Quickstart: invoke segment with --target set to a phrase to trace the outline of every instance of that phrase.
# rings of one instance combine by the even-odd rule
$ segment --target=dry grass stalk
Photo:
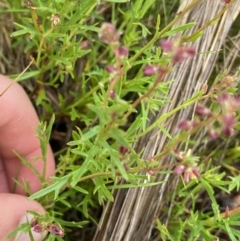
[[[153,236],[154,225],[156,217],[161,216],[161,208],[164,203],[164,194],[169,191],[174,192],[174,181],[172,176],[168,175],[159,175],[156,181],[165,181],[162,185],[151,187],[117,191],[115,197],[115,202],[108,204],[102,217],[102,221],[99,225],[99,227],[95,234],[94,241],[138,241],[161,240],[158,236],[155,240]],[[163,108],[160,108],[158,113],[149,117],[151,124],[164,113],[168,112],[173,109],[198,92],[202,85],[206,83],[211,74],[217,60],[218,54],[221,49],[230,29],[240,10],[240,0],[237,0],[231,8],[223,15],[218,23],[204,30],[204,36],[193,43],[198,53],[202,53],[208,51],[212,51],[212,54],[199,54],[194,59],[190,59],[183,63],[175,67],[173,71],[165,78],[169,80],[175,79],[171,86],[169,95],[170,103]],[[213,18],[225,6],[219,1],[202,1],[199,5],[186,15],[178,25],[189,22],[197,22],[195,29],[197,29]],[[143,160],[149,158],[162,151],[170,140],[156,127],[151,133],[140,139],[135,148],[138,151],[145,149],[142,156]],[[162,123],[169,133],[173,136],[179,133],[176,127],[179,121],[190,116],[192,112],[192,108],[188,108],[176,114]],[[159,159],[160,166],[171,163],[171,158],[168,156]],[[192,1],[186,0],[181,3],[179,12]],[[173,36],[177,39],[181,36]],[[167,216],[166,219],[162,222],[167,222]]]

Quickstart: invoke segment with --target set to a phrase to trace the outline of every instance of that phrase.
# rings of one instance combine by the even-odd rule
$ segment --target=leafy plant
[[[232,136],[232,128],[238,128],[238,120],[234,117],[238,104],[238,99],[232,96],[237,88],[226,88],[232,83],[226,82],[232,77],[221,77],[222,82],[213,84],[215,90],[205,94],[204,89],[191,98],[149,124],[149,113],[153,113],[168,102],[169,84],[175,80],[163,81],[167,74],[179,63],[193,57],[197,54],[190,43],[203,36],[203,30],[216,22],[219,17],[231,6],[227,4],[220,13],[198,30],[191,34],[187,32],[195,26],[195,22],[183,24],[179,27],[172,27],[189,11],[201,1],[194,0],[171,21],[170,16],[173,8],[162,0],[161,6],[164,13],[164,24],[155,7],[160,6],[157,0],[142,1],[112,0],[65,1],[35,0],[25,2],[4,0],[6,10],[13,14],[15,30],[11,34],[14,48],[24,45],[25,58],[33,60],[31,67],[18,78],[28,91],[42,120],[50,120],[49,125],[43,122],[38,126],[37,135],[40,141],[43,159],[47,166],[46,153],[47,145],[50,139],[51,130],[56,130],[54,124],[63,120],[69,131],[56,152],[57,167],[55,176],[45,183],[45,173],[38,173],[30,166],[42,182],[42,189],[30,195],[29,200],[37,199],[47,210],[46,216],[35,215],[35,222],[20,226],[18,230],[29,232],[32,226],[37,233],[47,229],[51,234],[45,240],[62,240],[65,232],[66,240],[71,239],[70,230],[81,227],[90,222],[96,224],[98,217],[93,213],[108,201],[114,202],[114,190],[124,188],[148,187],[162,183],[154,180],[156,175],[169,174],[182,177],[173,195],[169,197],[173,203],[174,217],[170,216],[168,225],[163,224],[159,218],[155,223],[163,240],[216,240],[216,230],[220,229],[226,232],[233,241],[240,237],[239,231],[231,226],[238,226],[237,221],[239,217],[238,210],[220,212],[214,193],[218,190],[228,193],[239,186],[230,180],[238,181],[238,176],[229,178],[217,168],[213,167],[206,153],[198,153],[198,157],[190,151],[190,137],[196,137],[201,130],[207,130],[211,138],[217,138],[222,130],[226,138]],[[141,157],[142,149],[138,154],[133,147],[139,138],[147,134],[157,126],[171,140],[165,150],[146,160]],[[161,123],[181,110],[206,100],[213,110],[204,105],[198,106],[196,120],[183,120],[178,127],[184,130],[177,136],[171,136]],[[158,158],[172,153],[176,158],[176,162],[169,168],[159,166]],[[203,191],[212,203],[208,212],[198,209],[198,202]],[[182,38],[175,42],[166,38],[182,32]],[[185,152],[176,151],[180,143],[185,146]],[[238,156],[238,147],[231,151]],[[24,164],[28,165],[27,160],[19,156]],[[233,107],[229,113],[229,104]],[[218,98],[218,102],[214,102],[214,98]],[[171,1],[173,5],[177,2]]]

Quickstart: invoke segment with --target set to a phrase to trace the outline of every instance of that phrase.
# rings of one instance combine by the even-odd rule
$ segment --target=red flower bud
[[[127,154],[129,151],[129,149],[121,145],[119,148],[119,152],[123,155]]]
[[[184,120],[182,121],[178,124],[178,128],[184,130],[188,130],[197,125],[197,122],[195,121],[188,120]]]
[[[160,45],[162,49],[166,52],[170,52],[174,50],[174,45],[172,41],[168,40],[161,40]]]
[[[179,165],[176,167],[175,168],[173,171],[174,174],[178,176],[179,176],[184,172],[185,168],[185,166],[183,165]]]
[[[213,140],[218,138],[219,136],[219,134],[216,130],[212,129],[208,131],[208,135],[210,139],[214,139]]]
[[[106,67],[106,71],[111,74],[115,74],[116,72],[116,68],[112,65],[107,65]]]
[[[143,70],[143,74],[146,76],[151,76],[157,73],[160,69],[160,67],[156,65],[146,65]]]
[[[118,49],[119,53],[119,54],[122,59],[128,56],[129,50],[127,47],[123,46],[122,46]]]
[[[195,111],[198,116],[201,117],[208,117],[212,116],[212,114],[211,110],[204,106],[197,106],[196,109],[196,111]]]

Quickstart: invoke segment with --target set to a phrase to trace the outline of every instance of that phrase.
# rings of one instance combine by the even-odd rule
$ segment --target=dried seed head
[[[61,237],[64,237],[65,231],[64,233],[64,229],[60,228],[59,226],[55,224],[50,224],[52,225],[49,225],[48,224],[47,229],[49,232]]]
[[[110,23],[106,23],[106,22],[101,25],[101,26],[99,34],[99,37],[101,41],[107,44],[114,45],[120,44],[119,43],[120,35],[117,31],[115,25],[114,25]]]
[[[50,20],[52,24],[52,26],[55,26],[60,24],[61,22],[60,18],[60,14],[58,13],[54,14],[53,13],[51,17]]]

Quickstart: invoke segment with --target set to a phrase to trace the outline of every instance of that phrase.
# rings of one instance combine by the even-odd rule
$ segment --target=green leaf
[[[218,205],[214,196],[214,192],[213,188],[209,185],[208,181],[203,178],[200,178],[201,183],[206,190],[210,199],[211,199],[212,206],[214,214],[214,216],[216,220],[220,220],[219,205]]]
[[[81,193],[85,194],[89,194],[90,193],[86,190],[78,186],[74,186],[73,189]]]
[[[125,180],[128,180],[128,175],[123,165],[123,164],[116,155],[113,150],[106,141],[102,140],[100,142],[99,140],[99,145],[101,145],[109,152],[110,156],[112,162],[117,166],[118,170],[122,176]]]
[[[233,229],[233,228],[229,226],[229,224],[227,220],[223,220],[226,231],[229,236],[230,240],[233,241],[237,241],[240,239],[236,239],[232,231]]]
[[[61,202],[61,203],[70,208],[72,207],[70,203],[63,199],[58,199],[57,201]]]
[[[60,221],[59,219],[59,223],[64,226],[69,227],[78,227],[80,228],[89,223],[89,221],[73,222],[75,221],[68,222],[70,221],[65,221],[61,219]]]
[[[55,192],[54,199],[55,200],[56,200],[59,193],[61,189],[67,182],[71,174],[69,174],[60,178],[55,178],[55,183],[37,192],[33,194],[29,197],[27,198],[30,200],[34,200],[41,197],[46,195],[52,192]]]
[[[103,179],[101,178],[97,177],[95,178],[94,179],[94,180],[96,184],[96,186],[94,190],[94,193],[98,192],[99,203],[102,204],[103,199],[106,199],[110,201],[113,201],[114,199],[112,195],[106,186]]]
[[[99,126],[95,126],[92,128],[87,132],[81,136],[80,140],[76,140],[68,142],[69,147],[70,146],[73,146],[78,145],[83,143],[87,140],[90,139],[95,136],[101,131],[101,127]]]
[[[128,142],[126,141],[125,136],[125,132],[122,130],[117,128],[113,128],[109,130],[109,137],[114,138],[112,139],[116,140],[119,145],[122,145],[128,148],[130,148],[130,146]]]
[[[20,30],[16,31],[11,34],[11,37],[14,37],[26,34],[29,34],[30,33],[29,30],[25,29]]]
[[[190,22],[192,23],[187,23],[177,27],[173,29],[172,29],[164,34],[163,33],[162,38],[167,37],[179,32],[183,31],[192,27],[196,25],[196,22]]]
[[[133,24],[138,25],[141,27],[142,31],[142,35],[144,38],[148,35],[146,34],[151,34],[151,32],[142,24],[138,22]]]
[[[146,13],[149,9],[150,7],[151,9],[152,5],[157,1],[155,0],[148,0],[146,1],[147,0],[143,1],[144,3],[140,12],[140,19],[143,18]]]
[[[158,128],[161,129],[159,130],[163,132],[165,136],[166,136],[170,139],[172,139],[172,136],[170,134],[163,126],[159,125]]]
[[[48,124],[46,131],[47,139],[47,143],[49,143],[51,135],[53,125],[55,121],[55,115],[53,114]]]
[[[35,77],[37,77],[40,73],[40,71],[36,70],[38,71],[34,71],[26,72],[19,77],[19,79],[18,77],[19,75],[20,74],[16,75],[11,75],[10,77],[14,79],[16,79],[17,77],[18,79],[17,81],[17,82],[21,82],[20,81]]]
[[[141,183],[136,184],[138,185],[130,184],[118,184],[107,187],[110,189],[120,189],[129,188],[144,187],[149,187],[158,185],[163,183],[166,181],[159,181],[161,182],[157,182]]]
[[[202,30],[201,32],[199,32],[191,37],[191,38],[188,39],[188,42],[193,42],[197,39],[201,37],[203,34]]]
[[[75,171],[72,174],[72,180],[70,184],[73,187],[77,186],[76,185],[80,180],[80,179],[84,174],[85,173],[89,171],[89,166],[96,160],[94,160],[96,155],[99,154],[99,147],[94,145],[93,145],[89,151],[88,153],[89,153],[87,157],[84,161],[82,165]]]

